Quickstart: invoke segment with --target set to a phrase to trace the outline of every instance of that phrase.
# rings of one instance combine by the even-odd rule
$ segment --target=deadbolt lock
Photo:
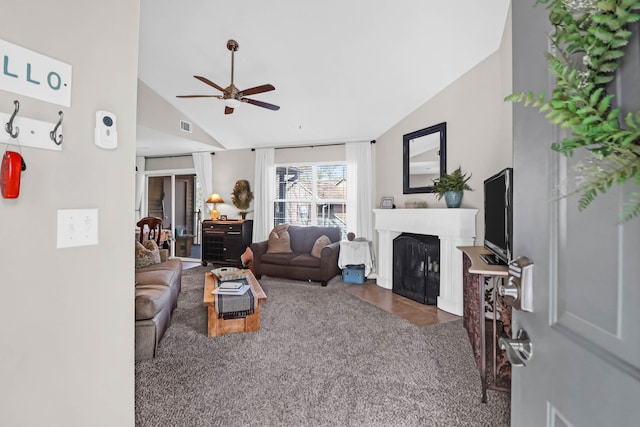
[[[499,295],[503,297],[505,302],[510,305],[515,309],[519,310],[533,312],[533,264],[527,257],[518,257],[509,263],[509,274],[507,284],[501,283],[498,288]]]

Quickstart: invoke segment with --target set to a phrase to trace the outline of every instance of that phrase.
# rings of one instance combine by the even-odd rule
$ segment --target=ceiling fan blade
[[[224,93],[226,92],[225,89],[224,89],[215,83],[204,77],[200,76],[194,75],[194,79],[195,78],[219,90]]]
[[[244,102],[247,102],[251,104],[265,108],[276,111],[280,109],[280,107],[279,106],[260,101],[255,100],[247,98],[244,98],[240,99]]]
[[[234,110],[234,108],[226,106],[225,107],[225,114],[232,114]]]
[[[221,96],[219,95],[184,95],[180,96],[175,96],[178,98],[193,98],[210,97],[221,98]]]
[[[257,94],[270,91],[275,90],[274,86],[270,84],[267,84],[263,85],[247,89],[244,90],[239,93],[240,96],[245,96]]]

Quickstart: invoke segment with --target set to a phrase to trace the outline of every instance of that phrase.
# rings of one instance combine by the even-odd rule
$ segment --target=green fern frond
[[[634,119],[634,114],[631,112],[630,112],[626,115],[625,120],[625,122],[629,129],[637,129],[638,127]]]
[[[604,0],[606,1],[601,1],[597,2],[597,6],[599,10],[612,12],[616,10],[616,2],[612,0]]]
[[[612,107],[613,94],[607,94],[606,86],[616,78],[615,72],[625,54],[622,48],[627,45],[632,33],[627,27],[631,23],[640,21],[640,0],[599,0],[594,2],[595,12],[576,13],[568,8],[566,0],[536,0],[547,8],[553,32],[548,35],[555,52],[545,54],[550,72],[555,78],[555,87],[548,98],[542,92],[536,97],[532,91],[510,94],[504,101],[523,103],[525,107],[536,107],[550,123],[571,130],[571,137],[554,142],[551,147],[554,151],[570,157],[577,148],[584,148],[595,155],[599,165],[588,178],[588,182],[574,192],[582,194],[577,204],[581,211],[589,206],[599,193],[604,193],[615,184],[623,185],[632,179],[640,187],[640,112],[622,114],[621,109]],[[634,192],[634,197],[627,210],[626,219],[640,215],[640,196]]]
[[[631,13],[631,14],[628,15],[626,19],[627,23],[631,24],[639,21],[640,19],[640,15]]]
[[[624,204],[621,220],[623,223],[627,222],[636,217],[640,216],[640,192],[629,192],[629,198]]]
[[[590,188],[590,189],[584,192],[580,198],[578,202],[578,207],[580,211],[581,211],[587,208],[595,199],[597,195],[597,192],[595,188]]]

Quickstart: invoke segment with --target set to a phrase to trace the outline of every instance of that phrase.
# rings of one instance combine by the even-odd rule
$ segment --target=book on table
[[[248,290],[251,288],[250,285],[242,284],[241,282],[241,286],[238,288],[225,288],[219,287],[213,290],[212,292],[213,294],[224,295],[242,295]]]
[[[244,284],[242,281],[228,281],[221,283],[218,287],[219,289],[232,290],[237,290],[241,288]]]

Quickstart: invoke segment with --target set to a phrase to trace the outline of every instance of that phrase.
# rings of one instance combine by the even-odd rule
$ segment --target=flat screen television
[[[507,168],[494,175],[484,181],[484,247],[489,250],[491,254],[482,258],[489,264],[506,264],[512,259],[513,205],[513,168]]]

